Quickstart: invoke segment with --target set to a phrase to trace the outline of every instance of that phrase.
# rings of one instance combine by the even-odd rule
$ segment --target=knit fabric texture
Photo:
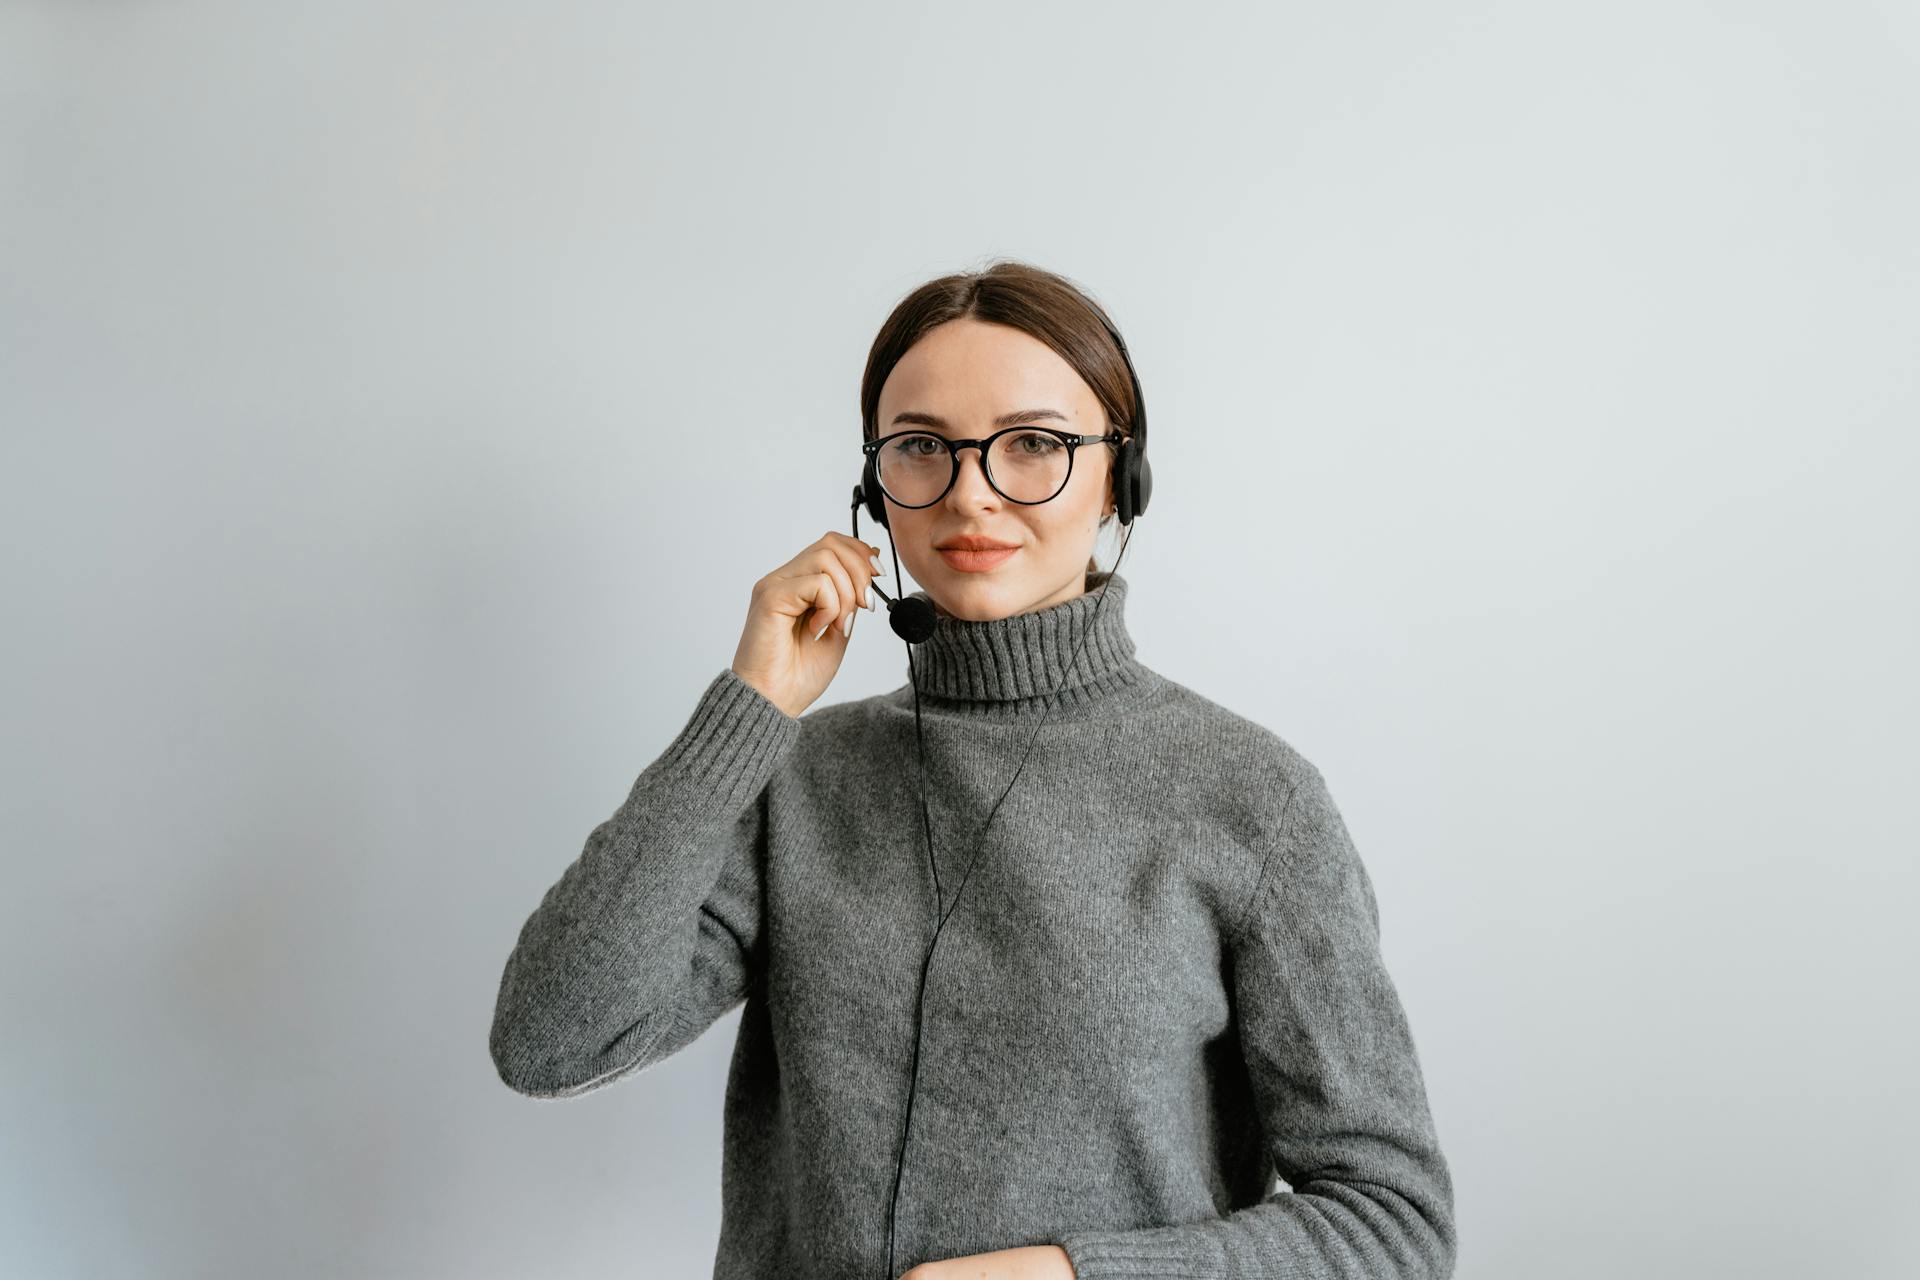
[[[1126,624],[1127,580],[1108,573],[1068,602],[988,622],[942,617],[932,639],[915,648],[933,858],[926,853],[913,686],[789,716],[728,668],[710,680],[685,724],[531,912],[504,966],[490,1036],[491,1059],[505,1084],[535,1098],[567,1098],[604,1087],[669,1057],[743,1003],[725,1094],[717,1280],[805,1277],[886,1280],[895,1165],[906,1142],[895,1227],[894,1275],[919,1263],[1028,1245],[1062,1245],[1082,1280],[1128,1277],[1317,1280],[1450,1277],[1456,1253],[1453,1195],[1407,1017],[1381,955],[1375,890],[1319,770],[1278,735],[1142,665]],[[990,825],[986,822],[1049,705],[1037,742]]]

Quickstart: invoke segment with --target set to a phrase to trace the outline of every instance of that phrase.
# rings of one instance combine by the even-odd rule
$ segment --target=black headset
[[[916,1005],[915,1046],[900,1150],[888,1213],[888,1268],[884,1280],[896,1280],[894,1226],[918,1073],[925,984],[939,936],[957,903],[994,816],[1017,780],[1053,705],[1048,701],[1015,774],[991,810],[954,895],[954,905],[939,911],[941,892],[926,795],[924,742],[917,675],[912,660],[914,646],[930,638],[941,624],[929,600],[916,597],[889,598],[876,584],[873,589],[887,602],[891,629],[907,642],[920,764],[920,794],[927,855],[935,887],[937,923],[922,966]],[[1095,307],[1095,311],[1122,356],[1134,391],[1134,419],[1128,436],[1118,447],[1112,474],[1117,520],[1128,528],[1113,568],[1116,572],[1131,537],[1133,520],[1145,511],[1152,491],[1151,468],[1146,456],[1146,412],[1138,376],[1120,333]],[[859,512],[863,506],[874,521],[888,530],[897,584],[901,581],[897,546],[892,543],[884,496],[877,478],[877,456],[869,453],[852,497],[853,536],[858,539]],[[1094,614],[1066,666],[1070,674],[1103,603],[1112,572],[1100,588]]]

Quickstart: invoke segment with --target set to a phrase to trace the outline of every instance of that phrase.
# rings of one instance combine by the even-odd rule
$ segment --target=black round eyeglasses
[[[1126,437],[1116,430],[1103,435],[1082,435],[1033,425],[1004,428],[983,439],[952,439],[921,430],[901,431],[863,443],[862,452],[872,458],[878,483],[887,498],[903,508],[927,507],[943,499],[956,482],[960,469],[959,450],[976,448],[981,455],[983,471],[990,486],[1009,501],[1030,506],[1051,500],[1064,490],[1072,472],[1075,453],[1081,445],[1120,444]]]

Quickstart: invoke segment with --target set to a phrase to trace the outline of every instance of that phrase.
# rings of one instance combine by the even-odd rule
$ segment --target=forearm
[[[707,687],[686,726],[636,781],[620,808],[590,834],[581,853],[549,889],[524,924],[502,974],[489,1045],[501,1078],[515,1089],[538,1096],[568,1096],[600,1083],[609,1073],[638,1066],[652,1044],[670,1029],[702,925],[700,907],[712,891],[757,794],[797,734],[798,722],[725,672]]]
[[[1057,1245],[1024,1247],[953,1258],[919,1265],[904,1274],[899,1280],[1076,1280],[1073,1265],[1065,1250]]]

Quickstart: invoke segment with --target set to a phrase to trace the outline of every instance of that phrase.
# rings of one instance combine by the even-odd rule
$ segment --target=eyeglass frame
[[[996,494],[1019,505],[1042,505],[1057,498],[1070,483],[1075,457],[1080,446],[1104,443],[1119,445],[1126,441],[1124,433],[1114,430],[1102,435],[1078,435],[1058,429],[1032,424],[1017,424],[999,430],[984,438],[948,439],[924,428],[912,428],[890,433],[862,444],[862,453],[868,456],[876,484],[887,499],[906,510],[924,509],[943,501],[957,482],[960,469],[959,450],[970,447],[979,451],[983,476]],[[1046,433],[1060,439],[1068,448],[1068,469],[1059,489],[1047,498],[1031,502],[1020,500],[1004,493],[993,479],[987,462],[992,445],[1002,436],[1021,431]],[[950,480],[938,496],[924,504],[912,505],[899,502],[888,492],[879,476],[877,454],[880,447],[889,441],[908,435],[924,435],[941,441],[947,448],[951,466]]]

